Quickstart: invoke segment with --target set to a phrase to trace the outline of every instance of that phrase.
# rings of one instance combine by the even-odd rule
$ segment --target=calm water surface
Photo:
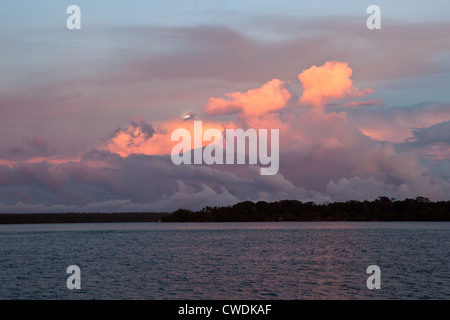
[[[0,299],[284,299],[450,299],[450,223],[336,222],[285,222],[278,223],[134,223],[27,225],[0,225]],[[81,290],[69,290],[66,286],[68,265],[78,265],[81,270]],[[378,265],[381,270],[381,290],[369,290],[366,285],[368,265]]]

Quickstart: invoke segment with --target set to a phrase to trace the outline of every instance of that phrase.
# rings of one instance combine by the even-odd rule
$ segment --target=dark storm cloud
[[[444,121],[427,128],[414,129],[413,132],[414,137],[410,139],[410,141],[404,143],[410,147],[418,147],[426,145],[430,145],[438,143],[442,143],[450,146],[450,121]]]

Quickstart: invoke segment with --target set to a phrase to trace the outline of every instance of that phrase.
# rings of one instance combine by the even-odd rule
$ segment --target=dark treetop
[[[199,211],[194,212],[189,210],[179,209],[169,216],[160,219],[165,222],[206,222],[281,221],[450,221],[450,201],[444,202],[431,202],[428,198],[420,197],[398,201],[384,197],[380,197],[373,201],[352,201],[318,204],[311,202],[304,203],[294,200],[286,200],[270,203],[262,201],[255,203],[249,201],[226,207],[207,207]]]

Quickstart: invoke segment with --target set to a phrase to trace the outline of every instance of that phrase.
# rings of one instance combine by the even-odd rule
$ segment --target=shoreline
[[[34,224],[57,223],[78,223],[153,222],[167,223],[174,222],[261,222],[331,222],[335,221],[348,222],[352,221],[359,222],[401,222],[450,221],[450,201],[433,202],[423,197],[418,197],[414,199],[396,200],[385,197],[379,197],[373,201],[351,201],[320,204],[309,202],[304,203],[296,200],[283,200],[275,202],[259,201],[255,203],[250,201],[241,202],[231,206],[223,207],[206,207],[197,211],[179,209],[173,212],[117,212],[113,213],[99,212],[83,213],[79,212],[53,213],[0,213],[0,224]]]

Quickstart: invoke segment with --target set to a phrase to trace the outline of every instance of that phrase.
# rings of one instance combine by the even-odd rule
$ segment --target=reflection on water
[[[448,299],[450,290],[449,257],[450,223],[326,222],[286,223],[228,223],[188,224],[144,223],[37,225],[0,225],[0,299],[305,299]],[[69,291],[66,286],[66,267],[73,264],[81,267],[82,291]],[[374,264],[381,268],[381,290],[370,290],[366,288],[367,267]]]

